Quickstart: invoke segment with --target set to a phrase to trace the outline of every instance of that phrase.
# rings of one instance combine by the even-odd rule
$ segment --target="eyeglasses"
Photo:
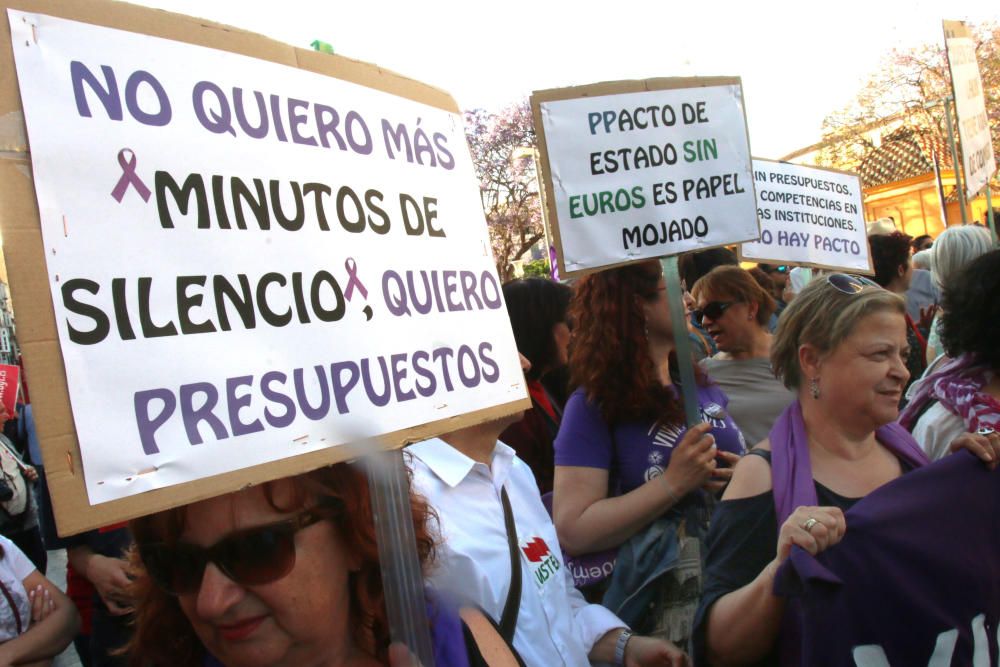
[[[705,316],[717,321],[728,308],[738,301],[713,301],[708,303],[702,308],[695,309],[691,312],[696,322],[700,327]]]
[[[178,595],[196,592],[200,588],[207,565],[212,562],[230,579],[240,585],[247,586],[267,584],[286,576],[295,566],[296,554],[294,537],[297,532],[325,518],[312,510],[307,510],[288,520],[235,532],[209,547],[205,548],[181,542],[173,545],[157,542],[139,545],[139,552],[146,570],[153,581],[169,594]]]
[[[866,278],[842,273],[834,273],[827,276],[827,282],[842,293],[849,294],[857,294],[867,287],[882,288],[878,283]]]

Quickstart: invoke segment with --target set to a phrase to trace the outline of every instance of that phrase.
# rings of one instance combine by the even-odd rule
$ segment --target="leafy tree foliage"
[[[819,162],[824,165],[855,170],[867,153],[876,147],[873,130],[904,124],[937,133],[945,139],[947,135],[944,106],[936,103],[952,93],[943,35],[939,43],[924,45],[904,51],[894,50],[885,58],[882,67],[872,75],[854,100],[846,106],[826,117],[823,124],[823,135],[826,146],[820,151]],[[995,154],[1000,156],[1000,24],[984,23],[973,28],[988,117],[993,137]]]
[[[539,277],[550,278],[550,268],[549,261],[545,258],[523,263],[523,274],[525,278],[534,277]]]

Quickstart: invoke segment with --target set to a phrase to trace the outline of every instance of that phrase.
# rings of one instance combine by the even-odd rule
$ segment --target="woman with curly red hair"
[[[134,569],[135,633],[129,649],[132,666],[215,667],[374,665],[399,664],[389,659],[390,638],[369,492],[364,473],[346,462],[138,519],[131,523],[136,545],[132,558]],[[428,602],[437,665],[485,665],[469,629],[441,601]],[[410,498],[419,558],[425,567],[433,556],[434,545],[426,526],[430,510],[421,499]],[[501,642],[499,635],[486,632],[484,641]],[[483,625],[476,618],[477,639]]]
[[[617,562],[603,602],[628,623],[684,646],[698,599],[698,544],[707,529],[709,499],[707,490],[720,487],[731,471],[718,466],[733,464],[745,448],[742,435],[726,412],[726,396],[699,375],[696,388],[703,423],[686,429],[680,389],[676,383],[676,353],[664,282],[658,262],[644,262],[589,275],[578,283],[569,315],[576,325],[570,359],[571,382],[576,388],[568,401],[555,445],[554,519],[563,548],[573,556],[617,548]],[[651,542],[663,547],[656,559],[642,551]],[[648,573],[639,563],[651,563],[656,570]]]

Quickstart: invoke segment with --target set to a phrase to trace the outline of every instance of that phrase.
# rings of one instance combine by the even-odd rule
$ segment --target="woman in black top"
[[[772,346],[772,362],[777,374],[799,397],[779,419],[769,437],[739,463],[716,514],[707,541],[708,551],[702,600],[694,623],[693,649],[696,665],[778,665],[781,634],[791,631],[784,624],[785,600],[772,592],[776,572],[796,544],[814,555],[839,542],[846,529],[844,514],[857,500],[927,460],[910,436],[894,422],[901,393],[909,376],[904,363],[909,352],[903,299],[866,281],[840,273],[810,283],[784,312]],[[986,450],[976,452],[988,461]]]

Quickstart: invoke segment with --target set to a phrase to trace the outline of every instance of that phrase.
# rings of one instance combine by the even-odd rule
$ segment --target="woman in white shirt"
[[[910,401],[898,420],[909,430],[931,460],[940,459],[971,438],[983,447],[1000,444],[1000,350],[996,343],[997,323],[1000,316],[1000,250],[994,250],[974,260],[945,283],[943,294],[943,313],[940,333],[944,348],[950,359],[913,384],[907,396]]]
[[[932,279],[938,291],[972,261],[990,251],[993,246],[991,234],[983,227],[970,225],[958,227],[951,227],[943,231],[930,251],[930,267]],[[940,330],[943,313],[938,309],[931,324],[927,341],[926,361],[929,367],[937,367],[933,362],[945,351],[940,336]]]
[[[0,665],[49,665],[54,657],[66,648],[78,630],[79,616],[71,601],[39,571],[15,544],[5,537],[0,536],[0,645]]]

